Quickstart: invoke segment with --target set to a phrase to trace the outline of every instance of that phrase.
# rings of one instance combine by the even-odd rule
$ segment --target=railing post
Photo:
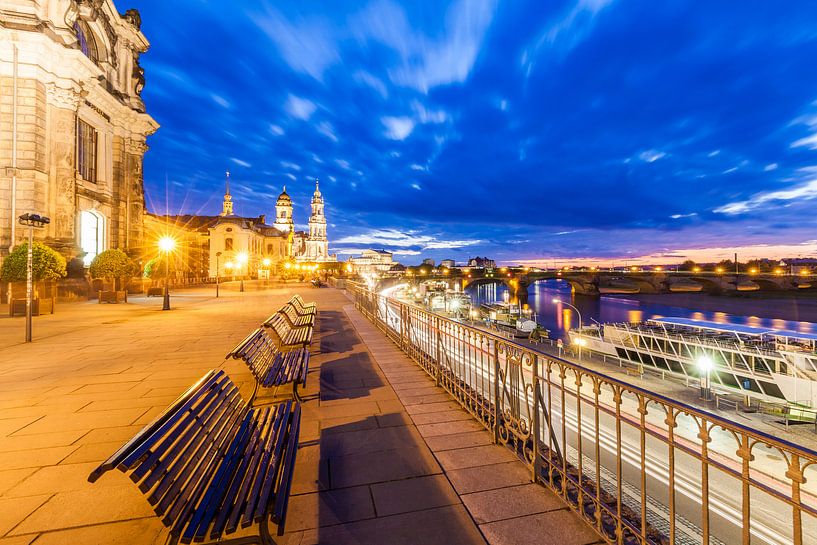
[[[539,358],[534,352],[533,356],[532,369],[533,376],[532,380],[533,388],[533,401],[532,432],[533,436],[532,453],[533,458],[532,465],[532,482],[537,483],[539,473],[538,469],[539,459],[539,442],[541,423],[539,412],[540,394],[539,386],[538,369]]]
[[[442,359],[441,346],[441,338],[440,319],[435,317],[434,321],[435,325],[436,337],[436,351],[435,366],[436,364],[435,380],[436,386],[440,386],[441,378],[441,363]]]
[[[501,403],[500,396],[500,390],[499,377],[500,367],[498,353],[498,348],[496,339],[493,339],[493,349],[494,369],[493,378],[494,382],[493,386],[494,396],[494,423],[493,427],[494,437],[494,443],[499,443],[500,415],[500,407]]]

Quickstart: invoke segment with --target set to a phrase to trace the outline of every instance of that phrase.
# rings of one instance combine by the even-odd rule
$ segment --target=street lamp
[[[577,337],[575,343],[578,347],[578,354],[579,360],[581,363],[582,359],[582,347],[584,347],[587,343],[587,341],[582,337]]]
[[[164,236],[159,239],[158,244],[159,248],[165,255],[165,278],[163,296],[163,305],[162,310],[170,310],[169,283],[169,255],[174,249],[176,245],[175,239],[169,236]]]
[[[219,296],[219,259],[222,254],[222,252],[216,252],[216,298],[220,297]]]
[[[578,329],[581,330],[582,328],[582,319],[580,311],[577,307],[558,298],[551,299],[553,304],[562,304],[567,306],[575,310],[577,314],[578,320]]]
[[[238,268],[242,269],[246,265],[248,261],[248,256],[246,252],[241,252],[235,256],[238,264]],[[244,292],[244,284],[243,279],[244,273],[245,272],[241,271],[240,284],[240,292]]]
[[[50,219],[48,217],[27,213],[18,217],[19,224],[28,226],[27,262],[26,285],[26,342],[32,342],[33,288],[33,231],[34,227],[41,228],[50,223]]]
[[[701,398],[706,401],[710,401],[711,383],[711,377],[710,375],[715,362],[707,355],[703,354],[697,358],[697,364],[701,373],[701,382],[700,386],[701,394]]]

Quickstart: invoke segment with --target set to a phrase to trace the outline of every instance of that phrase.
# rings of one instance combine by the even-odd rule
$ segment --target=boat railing
[[[765,349],[749,343],[739,343],[732,341],[728,343],[723,343],[713,339],[690,334],[684,335],[671,333],[663,329],[655,328],[634,327],[629,324],[610,323],[603,327],[608,327],[612,326],[615,329],[623,329],[627,332],[642,335],[647,335],[658,338],[715,347],[722,350],[727,350],[745,352],[753,352],[762,356],[780,358],[780,354],[776,351]]]

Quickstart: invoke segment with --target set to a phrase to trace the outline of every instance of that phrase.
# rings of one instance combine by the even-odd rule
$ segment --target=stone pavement
[[[34,344],[22,344],[23,320],[0,318],[0,545],[34,544],[147,544],[164,542],[166,532],[136,487],[119,471],[111,471],[92,486],[86,480],[88,473],[210,368],[223,366],[248,396],[252,388],[252,378],[240,362],[224,362],[223,355],[293,294],[293,287],[240,293],[223,290],[221,299],[212,298],[212,289],[186,290],[173,295],[174,311],[160,312],[160,299],[137,299],[128,305],[66,304],[59,307],[56,315],[35,318]],[[331,289],[315,290],[300,285],[296,290],[320,306],[286,535],[280,543],[392,543],[467,544],[556,543],[566,545],[597,542],[597,537],[551,493],[528,482],[527,471],[502,447],[491,445],[489,436],[415,365],[351,307],[342,292]],[[274,401],[268,394],[259,403]]]

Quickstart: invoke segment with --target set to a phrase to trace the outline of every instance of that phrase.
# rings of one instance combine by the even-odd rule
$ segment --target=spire
[[[284,185],[283,188],[283,192],[286,193],[286,185]]]
[[[228,216],[233,215],[233,207],[232,198],[230,194],[230,189],[229,185],[230,181],[230,172],[226,170],[226,191],[224,196],[223,207],[222,211],[221,216]]]

